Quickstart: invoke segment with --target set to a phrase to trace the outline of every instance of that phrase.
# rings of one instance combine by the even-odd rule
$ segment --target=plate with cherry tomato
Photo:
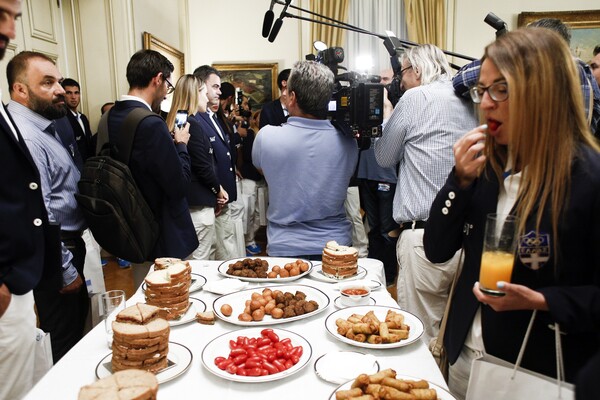
[[[285,378],[298,372],[308,364],[312,355],[312,348],[309,342],[302,336],[290,331],[282,329],[260,328],[248,328],[229,332],[217,337],[207,344],[202,353],[201,360],[204,367],[213,374],[227,380],[248,383],[268,382]]]
[[[236,278],[243,281],[259,283],[268,282],[277,283],[290,282],[305,277],[311,273],[313,266],[311,261],[303,259],[279,257],[269,257],[268,256],[251,258],[249,257],[232,259],[222,262],[217,269],[220,274],[228,278]]]

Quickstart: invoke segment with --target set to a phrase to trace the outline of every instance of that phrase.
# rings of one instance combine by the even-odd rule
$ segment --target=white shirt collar
[[[147,107],[151,112],[152,110],[152,109],[150,105],[143,99],[141,97],[130,95],[124,95],[126,94],[122,95],[120,100],[123,101],[131,100],[140,102],[147,106]]]

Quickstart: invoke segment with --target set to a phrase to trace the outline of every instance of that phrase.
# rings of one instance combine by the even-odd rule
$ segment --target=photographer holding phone
[[[180,131],[179,127],[188,126],[190,137],[188,144],[188,152],[190,156],[192,176],[187,191],[187,198],[194,228],[200,244],[189,257],[193,259],[209,259],[211,246],[216,241],[215,218],[219,213],[228,200],[228,195],[222,187],[216,174],[212,147],[208,138],[203,132],[199,121],[192,116],[206,111],[208,101],[206,85],[193,75],[189,74],[181,77],[176,84],[171,107],[166,120],[169,129],[174,129],[176,133]]]

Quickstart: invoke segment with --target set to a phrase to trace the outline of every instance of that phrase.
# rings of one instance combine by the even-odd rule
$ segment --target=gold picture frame
[[[229,82],[236,88],[241,87],[245,96],[249,98],[250,104],[253,110],[261,109],[262,105],[277,98],[278,94],[277,78],[278,72],[278,63],[237,63],[235,64],[213,64],[212,66],[218,70],[221,76],[222,82]]]
[[[571,28],[571,41],[570,46],[573,54],[584,61],[589,61],[593,55],[593,50],[595,46],[600,45],[600,10],[584,10],[582,11],[562,11],[540,12],[523,12],[518,15],[518,26],[523,27],[536,20],[543,18],[554,18],[559,19],[564,23]]]
[[[173,64],[174,68],[171,78],[171,82],[175,85],[178,79],[185,74],[185,57],[184,53],[172,46],[159,39],[155,36],[147,32],[143,32],[143,49],[148,49],[157,51],[163,55]]]

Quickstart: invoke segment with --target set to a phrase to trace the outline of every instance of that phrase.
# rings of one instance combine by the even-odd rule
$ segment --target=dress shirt
[[[80,113],[76,111],[69,110],[69,112],[71,112],[76,119],[82,129],[82,130],[85,134],[85,127],[83,122],[81,118],[81,113]]]
[[[48,215],[50,221],[60,223],[62,231],[80,231],[86,228],[85,220],[73,195],[78,192],[77,185],[80,178],[80,173],[71,157],[60,141],[54,128],[54,123],[26,107],[14,101],[10,101],[7,108],[19,129],[36,164],[40,173],[42,191]],[[62,252],[63,278],[63,284],[67,285],[73,282],[77,276],[77,271],[71,263],[72,255],[63,245]]]
[[[398,181],[394,198],[393,213],[394,220],[398,223],[409,221],[427,220],[432,202],[454,164],[452,145],[467,132],[478,125],[471,104],[455,95],[450,80],[441,78],[440,80],[407,90],[396,106],[392,115],[385,126],[382,136],[375,142],[375,153],[378,164],[383,167],[393,167],[399,162]]]
[[[218,122],[216,112],[215,114],[212,110],[208,109],[207,112],[213,125],[219,134],[222,140],[226,140],[224,138],[224,134],[222,131],[221,127]]]
[[[19,139],[19,138],[16,132],[15,128],[12,123],[6,112],[5,108],[0,103],[0,114],[5,121],[8,126],[11,130],[17,141],[18,143]],[[0,100],[2,96],[2,92],[0,88]]]

